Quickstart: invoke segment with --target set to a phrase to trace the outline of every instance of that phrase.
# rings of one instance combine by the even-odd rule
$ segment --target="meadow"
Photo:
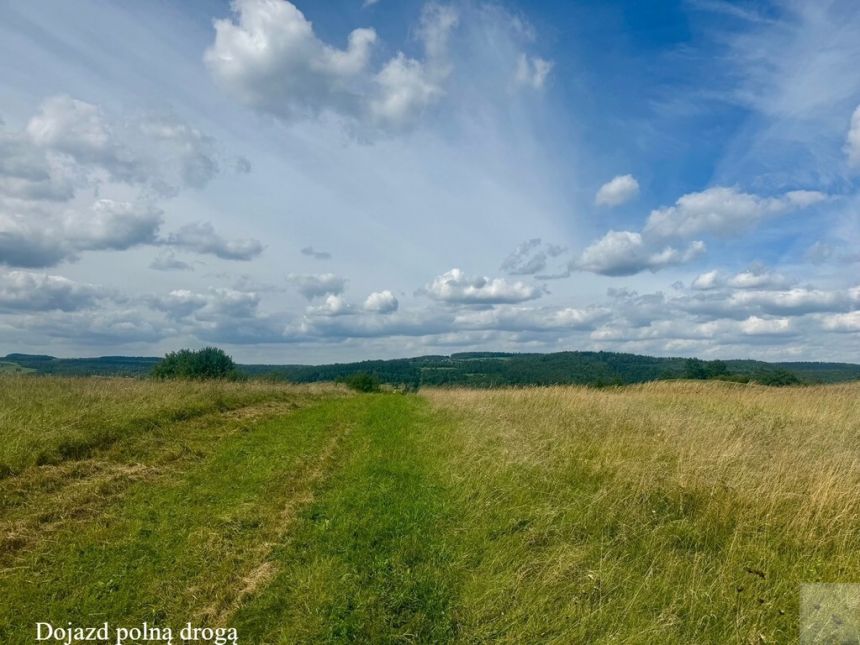
[[[242,643],[402,642],[615,643],[795,643],[801,582],[860,582],[860,384],[778,388],[712,381],[677,381],[599,389],[572,386],[492,390],[424,389],[418,394],[355,394],[333,385],[167,382],[127,379],[1,376],[0,386],[0,643],[32,643],[35,623],[234,626]]]

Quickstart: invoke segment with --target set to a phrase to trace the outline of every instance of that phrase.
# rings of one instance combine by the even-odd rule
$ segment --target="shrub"
[[[238,380],[240,376],[232,359],[223,350],[213,347],[207,347],[197,351],[185,349],[169,353],[152,369],[152,375],[157,378],[214,379],[221,379]]]
[[[760,384],[772,386],[784,386],[800,384],[801,382],[795,374],[783,369],[777,369],[777,370],[761,373],[755,376],[754,380]]]
[[[356,391],[365,392],[378,392],[380,389],[380,381],[377,375],[360,372],[351,375],[344,380],[344,383],[350,388]]]

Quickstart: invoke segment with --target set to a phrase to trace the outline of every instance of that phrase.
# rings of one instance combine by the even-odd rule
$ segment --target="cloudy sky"
[[[486,2],[390,0],[175,0],[3,0],[0,4],[0,353],[18,351],[62,356],[155,355],[171,349],[217,343],[243,362],[324,362],[475,350],[540,351],[595,349],[665,355],[860,362],[860,10],[856,1],[744,0]]]

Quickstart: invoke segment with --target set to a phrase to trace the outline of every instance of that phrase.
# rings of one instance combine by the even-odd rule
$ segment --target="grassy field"
[[[81,625],[235,626],[242,643],[380,642],[641,643],[783,643],[797,640],[799,585],[804,582],[859,582],[860,567],[860,385],[772,388],[713,382],[669,382],[602,390],[571,387],[512,390],[427,390],[418,395],[385,394],[355,395],[331,386],[165,383],[116,379],[70,379],[3,376],[0,390],[0,643],[32,643],[36,621]]]

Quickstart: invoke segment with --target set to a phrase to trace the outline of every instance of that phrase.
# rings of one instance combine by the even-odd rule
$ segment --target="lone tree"
[[[213,347],[207,347],[197,351],[186,349],[168,353],[152,370],[152,375],[156,378],[166,379],[173,378],[196,379],[225,379],[234,380],[240,377],[233,360],[223,350]]]
[[[380,379],[374,374],[370,374],[362,372],[358,372],[347,377],[344,382],[348,387],[356,391],[363,392],[376,392],[380,391]]]

